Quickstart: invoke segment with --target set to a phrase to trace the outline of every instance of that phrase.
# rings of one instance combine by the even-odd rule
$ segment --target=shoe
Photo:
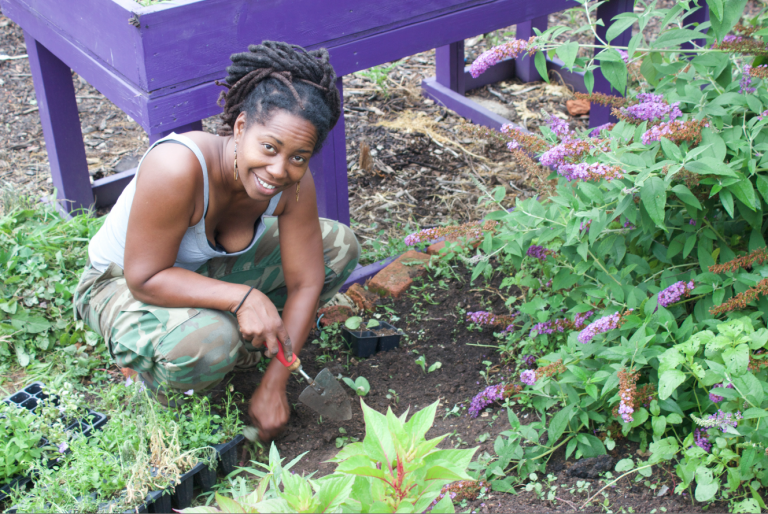
[[[240,371],[255,369],[262,358],[262,352],[258,350],[250,351],[243,346],[238,351],[238,357],[235,364],[234,371]]]

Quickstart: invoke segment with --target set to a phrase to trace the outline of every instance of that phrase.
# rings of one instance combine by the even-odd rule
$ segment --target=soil
[[[407,333],[398,349],[379,353],[367,359],[352,358],[344,347],[329,356],[309,342],[302,351],[304,369],[312,377],[327,367],[333,374],[353,378],[364,376],[372,386],[367,396],[359,399],[350,388],[342,385],[352,403],[352,420],[339,422],[320,418],[314,411],[299,402],[298,396],[308,384],[291,378],[287,391],[292,413],[285,431],[275,442],[281,456],[288,461],[303,453],[308,452],[292,470],[322,476],[333,472],[335,465],[325,461],[336,455],[340,445],[363,439],[365,432],[360,400],[382,413],[389,409],[399,416],[407,409],[412,413],[436,401],[439,405],[434,425],[427,438],[450,434],[440,445],[446,448],[477,448],[476,458],[488,459],[494,455],[493,444],[497,436],[510,427],[504,408],[499,405],[488,406],[477,419],[470,419],[466,411],[471,399],[487,385],[481,372],[485,372],[491,384],[502,382],[514,372],[500,360],[493,328],[468,327],[464,322],[465,311],[488,310],[499,314],[507,312],[499,286],[502,276],[498,273],[489,281],[469,282],[469,270],[455,269],[457,278],[432,280],[428,277],[400,299],[383,301],[379,311],[388,313],[381,317]],[[517,494],[491,492],[483,498],[457,505],[457,512],[569,512],[577,509],[587,512],[603,512],[602,502],[612,511],[664,512],[702,512],[700,505],[693,505],[688,497],[672,495],[678,480],[672,468],[656,467],[651,477],[636,483],[634,473],[611,486],[604,476],[622,458],[648,457],[635,443],[620,439],[609,455],[592,459],[564,459],[564,448],[555,451],[545,472],[553,478],[550,485],[558,487],[555,501],[545,499],[549,488],[545,476],[538,479],[545,486],[543,498],[519,485]],[[231,383],[235,389],[247,395],[258,386],[261,374],[236,373],[225,378],[224,384]],[[513,406],[522,424],[538,421],[537,413]],[[422,354],[428,366],[439,360],[443,367],[426,374],[414,361]],[[607,485],[604,493],[588,507],[581,505]],[[714,504],[706,512],[727,512],[727,504]],[[214,394],[214,399],[223,394],[223,384]],[[242,413],[248,408],[244,401],[240,406]],[[507,297],[516,291],[504,291]]]

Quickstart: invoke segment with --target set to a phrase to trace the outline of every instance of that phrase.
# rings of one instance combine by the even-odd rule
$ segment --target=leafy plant
[[[352,379],[347,377],[343,377],[343,381],[352,389],[356,392],[358,396],[366,396],[370,390],[370,385],[368,381],[365,377],[360,376],[353,381]]]
[[[386,83],[391,73],[400,63],[400,60],[386,65],[380,65],[361,71],[354,73],[357,75],[365,78],[374,83],[377,89],[381,90],[388,99],[389,95],[389,90]]]

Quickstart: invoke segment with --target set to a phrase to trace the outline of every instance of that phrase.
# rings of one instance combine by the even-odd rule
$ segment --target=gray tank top
[[[204,179],[204,214],[197,224],[187,229],[182,239],[174,266],[194,271],[212,258],[238,256],[251,249],[264,232],[263,216],[272,216],[283,193],[279,193],[272,198],[265,212],[257,222],[251,243],[242,251],[230,253],[212,248],[206,236],[205,223],[209,200],[209,180],[206,162],[198,146],[188,137],[173,133],[168,136],[155,142],[142,157],[136,174],[123,191],[100,229],[90,242],[88,251],[92,267],[103,272],[112,262],[124,269],[124,260],[125,244],[129,215],[136,189],[136,180],[144,159],[151,149],[164,142],[172,142],[184,145],[192,151],[200,162]],[[146,251],[153,251],[150,247]]]

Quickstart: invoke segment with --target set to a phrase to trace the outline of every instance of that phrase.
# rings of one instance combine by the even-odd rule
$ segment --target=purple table
[[[212,82],[224,76],[229,55],[264,39],[289,41],[309,48],[328,47],[339,77],[437,47],[437,78],[424,84],[427,92],[461,114],[480,123],[498,123],[500,118],[465,100],[462,91],[508,76],[511,70],[526,81],[538,78],[530,59],[498,66],[475,81],[465,77],[462,39],[518,23],[518,37],[527,37],[534,27],[546,27],[546,15],[577,5],[567,0],[387,0],[375,3],[356,0],[176,0],[144,8],[130,0],[0,0],[3,13],[23,28],[55,187],[61,199],[68,199],[68,209],[111,205],[134,174],[134,169],[90,183],[70,68],[79,74],[143,127],[152,142],[173,131],[201,129],[201,119],[220,113],[216,100],[221,89]],[[345,134],[343,116],[321,152],[311,160],[321,215],[349,223]],[[606,24],[614,14],[632,8],[632,0],[612,0],[599,11]],[[607,83],[598,74],[595,90],[608,92]],[[628,31],[616,40],[616,45],[628,41]],[[607,117],[594,107],[593,120]]]

